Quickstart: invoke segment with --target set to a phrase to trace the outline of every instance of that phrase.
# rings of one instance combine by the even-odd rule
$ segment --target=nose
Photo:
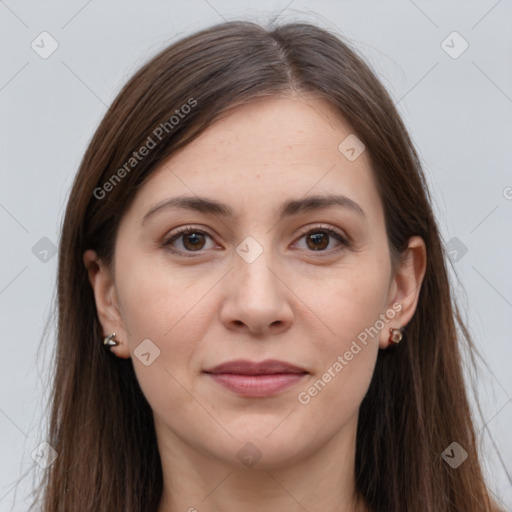
[[[270,251],[265,250],[256,260],[249,263],[235,253],[233,268],[226,277],[226,281],[223,288],[225,294],[221,308],[220,315],[221,320],[227,329],[250,333],[256,335],[265,335],[281,333],[288,329],[293,321],[293,312],[290,300],[293,294],[286,285],[286,277],[276,260],[272,258]]]

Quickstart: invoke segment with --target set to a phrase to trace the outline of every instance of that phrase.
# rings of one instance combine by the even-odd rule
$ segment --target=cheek
[[[178,415],[196,407],[193,398],[187,393],[190,365],[196,346],[195,340],[201,339],[203,326],[208,324],[206,317],[202,317],[201,300],[209,286],[191,286],[191,281],[178,272],[170,272],[169,267],[154,261],[143,264],[134,256],[125,266],[119,265],[120,284],[118,288],[122,306],[122,320],[128,335],[128,341],[136,377],[143,393],[152,409],[165,416],[170,411]],[[144,353],[150,352],[150,364],[144,364],[144,358],[139,358],[142,346],[146,347]]]
[[[309,382],[307,387],[300,389],[297,397],[299,410],[303,410],[303,417],[313,420],[311,428],[315,430],[321,430],[322,434],[327,437],[337,432],[342,426],[347,424],[357,415],[362,401],[368,390],[374,370],[378,348],[376,344],[364,346],[357,344],[346,351],[338,351],[329,361],[324,368],[323,372],[317,375]],[[303,425],[309,426],[308,421],[304,420]],[[351,360],[347,359],[347,353],[351,354]]]
[[[192,275],[189,269],[178,270],[170,265],[163,254],[156,257],[133,253],[127,258],[119,257],[118,273],[117,278],[123,321],[135,342],[139,336],[150,337],[149,333],[162,342],[180,327],[181,323],[186,321],[186,316],[207,292],[209,279]]]
[[[199,275],[191,269],[176,270],[163,257],[151,258],[133,254],[128,258],[120,258],[118,269],[119,289],[123,324],[128,333],[128,340],[135,368],[143,371],[143,366],[137,358],[137,349],[143,340],[149,339],[158,347],[159,353],[154,365],[170,373],[177,378],[184,377],[196,350],[198,341],[205,337],[207,328],[211,325],[211,317],[217,310],[209,302],[208,293],[219,278],[214,275]],[[147,376],[141,371],[143,378],[153,378],[151,375]],[[162,376],[153,375],[156,380]]]
[[[345,348],[361,333],[374,326],[385,311],[388,293],[389,271],[389,266],[386,261],[361,257],[357,264],[351,265],[338,269],[317,286],[308,286],[309,291],[306,296],[314,311],[318,312],[318,316],[329,329],[331,335],[323,339],[325,353],[336,352]],[[371,338],[377,340],[373,330]],[[307,292],[305,287],[303,293]]]
[[[313,377],[299,392],[297,399],[300,404],[305,407],[308,417],[322,419],[324,432],[334,432],[356,414],[367,391],[372,378],[379,348],[378,340],[380,331],[375,325],[381,314],[383,290],[375,286],[375,281],[361,274],[356,286],[349,286],[357,276],[353,276],[347,281],[338,283],[342,288],[331,294],[331,301],[323,303],[322,311],[325,322],[335,333],[318,339],[315,350],[318,355],[317,371]],[[326,411],[336,411],[336,414],[326,414]]]
[[[302,403],[311,405],[311,410],[320,412],[327,407],[333,407],[342,414],[349,416],[357,410],[367,390],[372,377],[379,347],[378,343],[380,330],[390,325],[388,319],[387,323],[382,321],[382,315],[386,313],[385,308],[388,289],[388,268],[385,260],[367,260],[359,265],[354,265],[338,271],[329,281],[328,288],[323,287],[321,294],[318,290],[307,299],[313,304],[321,319],[329,328],[330,335],[317,338],[315,343],[318,356],[318,371],[308,388],[303,389]],[[338,415],[336,422],[343,420]]]

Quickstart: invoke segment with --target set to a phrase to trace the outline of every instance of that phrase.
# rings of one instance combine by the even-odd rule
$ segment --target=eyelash
[[[206,235],[213,238],[211,234],[203,229],[190,225],[178,228],[165,239],[163,243],[163,246],[172,253],[187,257],[198,257],[203,250],[193,251],[184,251],[173,248],[171,244],[185,234],[198,233]],[[350,247],[349,241],[338,231],[330,227],[323,225],[318,225],[307,229],[309,230],[300,233],[298,240],[302,238],[306,235],[319,232],[323,232],[335,238],[340,242],[340,246],[332,250],[307,251],[313,253],[317,252],[319,257],[323,257],[330,256]]]

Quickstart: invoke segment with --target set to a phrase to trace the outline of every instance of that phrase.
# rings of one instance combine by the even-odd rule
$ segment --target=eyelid
[[[298,236],[303,236],[308,233],[315,230],[324,230],[329,232],[333,232],[339,236],[347,245],[350,243],[350,238],[342,231],[334,226],[327,224],[320,223],[312,225],[306,226],[303,230],[299,231]]]
[[[194,231],[203,233],[208,235],[213,238],[215,236],[208,229],[198,225],[185,225],[174,229],[164,240],[169,241],[174,238],[182,234],[190,231]]]

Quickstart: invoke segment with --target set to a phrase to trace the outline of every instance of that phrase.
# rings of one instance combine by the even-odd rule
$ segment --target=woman
[[[125,86],[103,119],[83,159],[70,196],[62,230],[58,279],[59,339],[48,442],[59,455],[45,472],[43,511],[309,510],[462,512],[495,510],[483,479],[463,379],[457,327],[472,346],[451,295],[442,244],[418,156],[389,96],[367,65],[347,44],[324,30],[308,24],[291,24],[268,30],[248,22],[231,22],[209,28],[175,43],[146,64]]]

